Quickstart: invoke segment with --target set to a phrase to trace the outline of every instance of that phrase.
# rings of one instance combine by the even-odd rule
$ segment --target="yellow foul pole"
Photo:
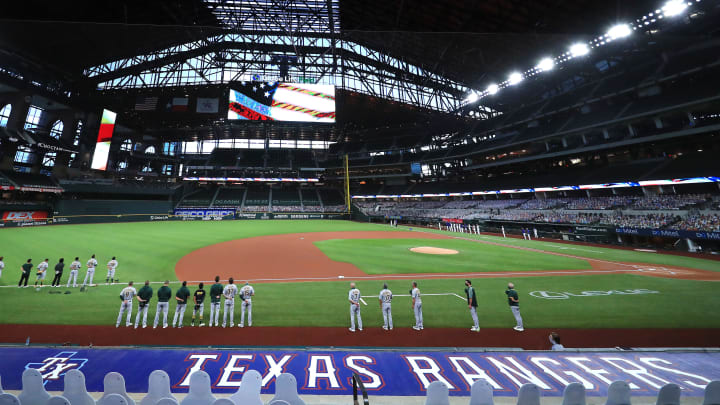
[[[349,167],[348,156],[347,153],[344,157],[344,182],[345,194],[347,213],[351,213],[351,201],[350,190],[349,171]]]

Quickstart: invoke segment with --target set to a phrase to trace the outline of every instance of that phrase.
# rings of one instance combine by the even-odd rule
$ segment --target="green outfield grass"
[[[590,264],[584,260],[496,246],[463,240],[393,239],[344,239],[314,242],[332,260],[351,263],[368,274],[458,273],[536,270],[580,269],[591,269]],[[410,248],[425,246],[457,250],[459,254],[447,255],[433,255],[411,252]]]
[[[477,279],[474,283],[480,298],[481,327],[512,327],[514,323],[503,292],[507,281],[515,282],[520,294],[522,312],[528,327],[635,327],[675,327],[679,328],[720,327],[720,318],[712,315],[720,312],[720,296],[716,292],[718,283],[664,279],[634,275],[586,275],[582,276]],[[48,256],[52,267],[61,255],[68,263],[77,255],[84,264],[93,252],[100,262],[95,281],[104,281],[106,263],[113,254],[119,259],[118,276],[121,280],[175,280],[174,267],[177,261],[192,250],[228,240],[272,234],[325,231],[395,230],[381,225],[319,220],[315,221],[212,221],[102,224],[0,229],[0,256],[5,256],[6,267],[0,279],[0,285],[16,285],[20,275],[19,267],[30,256],[36,263]],[[322,242],[318,245],[333,259],[354,263],[370,273],[417,272],[421,268],[434,272],[447,272],[487,271],[518,270],[517,265],[532,269],[585,268],[586,261],[457,240],[388,240],[351,240]],[[49,294],[49,287],[36,292],[33,288],[0,287],[0,323],[75,324],[114,324],[120,302],[118,295],[122,286],[96,286],[87,292],[71,289],[72,294]],[[347,290],[349,280],[336,282],[257,284],[254,302],[254,324],[260,326],[346,326],[348,322]],[[554,243],[483,236],[463,236],[592,258],[671,265],[719,271],[720,263],[702,259]],[[470,319],[465,302],[455,295],[424,296],[426,327],[470,327]],[[623,290],[628,289],[654,289],[657,294],[574,297],[563,300],[539,299],[528,294],[533,291],[569,292]],[[362,307],[366,326],[380,326],[381,317],[376,297],[382,285],[382,281],[359,281],[359,287],[368,305]],[[409,297],[399,296],[408,293],[409,281],[389,280],[395,294],[394,315],[397,326],[409,326],[413,323]],[[441,256],[442,265],[431,264],[435,257],[419,255],[419,262],[409,260],[407,245],[454,248],[460,251],[456,262]],[[425,280],[419,280],[423,294],[464,294],[462,279]],[[341,253],[353,246],[364,246],[365,254]],[[148,318],[154,318],[154,301]],[[62,281],[67,281],[67,266]],[[79,279],[86,273],[83,266]]]

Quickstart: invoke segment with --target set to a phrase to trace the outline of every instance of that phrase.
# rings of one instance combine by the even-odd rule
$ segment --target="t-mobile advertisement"
[[[92,161],[91,166],[92,169],[101,170],[107,170],[107,165],[110,147],[117,113],[105,109],[103,112],[95,150]]]

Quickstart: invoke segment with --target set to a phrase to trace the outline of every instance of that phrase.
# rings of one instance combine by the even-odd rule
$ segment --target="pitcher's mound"
[[[413,252],[426,254],[445,255],[450,255],[460,253],[456,250],[433,247],[415,247],[410,249]]]

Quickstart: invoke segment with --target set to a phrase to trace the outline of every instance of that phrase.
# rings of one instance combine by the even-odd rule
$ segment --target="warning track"
[[[232,278],[257,282],[298,282],[338,280],[339,276],[356,280],[463,278],[569,276],[607,274],[632,274],[668,278],[692,280],[720,281],[720,272],[686,268],[595,259],[564,253],[551,252],[537,248],[522,247],[485,240],[420,231],[364,231],[360,232],[319,232],[272,235],[241,239],[216,244],[193,251],[179,260],[175,268],[178,280],[211,282],[217,274],[223,279]],[[459,239],[507,248],[524,250],[584,260],[591,264],[591,269],[563,270],[489,272],[368,275],[351,263],[333,261],[314,245],[315,242],[333,239]]]

